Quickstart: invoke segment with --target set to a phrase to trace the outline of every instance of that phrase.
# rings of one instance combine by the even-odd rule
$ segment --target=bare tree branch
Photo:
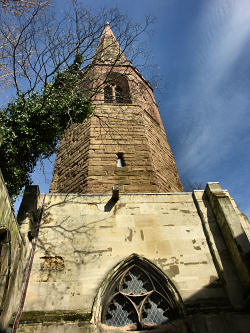
[[[141,48],[134,45],[141,35],[148,31],[153,22],[153,18],[147,17],[143,25],[133,25],[129,23],[127,17],[121,14],[117,8],[109,9],[104,8],[97,12],[82,7],[76,0],[71,2],[71,8],[63,12],[58,15],[55,10],[48,2],[31,0],[15,1],[0,0],[0,4],[4,9],[1,15],[0,40],[0,54],[1,58],[0,69],[0,81],[6,85],[16,88],[17,94],[21,91],[26,94],[30,94],[33,90],[40,90],[60,72],[67,68],[73,61],[76,53],[80,53],[83,57],[85,66],[89,64],[92,58],[105,25],[108,20],[114,31],[121,46],[123,52],[127,53],[132,61],[139,57],[143,52]],[[12,25],[8,25],[11,17]]]

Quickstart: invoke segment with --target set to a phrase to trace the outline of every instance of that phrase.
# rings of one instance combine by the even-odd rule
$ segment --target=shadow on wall
[[[238,247],[239,251],[242,255],[243,260],[247,268],[249,275],[250,273],[250,245],[247,239],[245,233],[244,235],[243,233],[236,237],[236,243],[239,244]]]
[[[7,333],[9,332],[0,325],[0,333]]]

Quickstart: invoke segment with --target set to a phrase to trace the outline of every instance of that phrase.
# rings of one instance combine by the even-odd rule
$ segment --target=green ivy
[[[57,144],[66,128],[71,124],[81,122],[93,111],[89,102],[83,95],[79,87],[79,69],[80,63],[78,55],[77,61],[66,70],[58,74],[54,81],[50,83],[43,89],[42,93],[34,92],[28,96],[26,96],[20,93],[16,100],[8,104],[7,107],[0,112],[0,135],[1,139],[0,154],[0,166],[10,197],[14,200],[23,187],[31,183],[30,175],[33,171],[36,164],[39,158],[46,158],[52,155],[56,150]]]

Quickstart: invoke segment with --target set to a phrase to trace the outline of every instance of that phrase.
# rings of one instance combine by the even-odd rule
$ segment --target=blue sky
[[[162,78],[161,85],[167,84],[166,94],[155,93],[170,145],[174,154],[181,179],[187,179],[191,182],[202,183],[219,181],[223,189],[228,189],[242,211],[250,217],[249,191],[250,175],[249,169],[250,163],[250,59],[250,0],[244,0],[94,0],[81,2],[90,7],[99,8],[103,6],[111,7],[117,5],[121,12],[126,13],[132,22],[139,22],[143,20],[144,16],[150,14],[156,17],[157,21],[153,27],[154,33],[150,39],[145,36],[152,53],[152,60]],[[47,180],[44,180],[43,173],[38,169],[33,178],[35,183],[39,184],[42,192],[47,192],[52,171],[52,167],[46,166],[46,172]],[[57,0],[60,7],[66,5],[67,1]],[[144,76],[148,78],[145,71]]]

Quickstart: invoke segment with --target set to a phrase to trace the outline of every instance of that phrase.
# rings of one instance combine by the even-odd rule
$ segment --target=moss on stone
[[[20,320],[20,324],[42,323],[50,322],[71,321],[71,322],[82,321],[89,322],[91,318],[91,312],[88,312],[80,310],[69,311],[63,310],[58,310],[56,311],[35,311],[23,312]],[[14,314],[11,321],[10,325],[13,324],[16,314]]]

